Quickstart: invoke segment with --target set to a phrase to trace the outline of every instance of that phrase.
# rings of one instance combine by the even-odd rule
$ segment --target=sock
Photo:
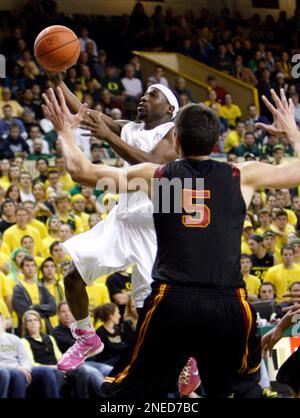
[[[90,315],[87,316],[87,317],[80,320],[76,320],[76,324],[77,328],[88,331],[94,331],[94,328],[91,323]]]

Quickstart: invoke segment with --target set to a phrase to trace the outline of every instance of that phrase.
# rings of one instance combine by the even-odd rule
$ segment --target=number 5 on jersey
[[[183,203],[183,209],[188,213],[194,213],[191,215],[182,215],[182,223],[187,227],[195,227],[206,228],[210,223],[211,218],[210,214],[210,210],[206,204],[200,203],[196,203],[198,199],[210,199],[210,190],[201,190],[183,189],[182,201]]]

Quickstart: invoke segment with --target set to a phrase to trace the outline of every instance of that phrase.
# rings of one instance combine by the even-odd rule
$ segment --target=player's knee
[[[86,285],[80,275],[78,271],[74,265],[71,266],[71,267],[64,278],[64,285],[67,292],[71,292],[81,287],[85,287]]]

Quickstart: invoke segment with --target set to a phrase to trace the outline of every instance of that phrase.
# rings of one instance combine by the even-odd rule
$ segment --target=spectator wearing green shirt
[[[124,102],[126,96],[125,92],[125,88],[119,77],[116,74],[116,67],[112,64],[108,64],[105,71],[105,76],[101,81],[101,83],[102,87],[107,89],[111,93],[112,97],[113,100],[117,101]]]
[[[244,156],[245,153],[249,153],[254,154],[254,156],[258,157],[262,154],[260,150],[255,142],[255,137],[253,133],[251,132],[246,132],[244,138],[244,142],[239,146],[235,149],[235,154],[240,157]]]

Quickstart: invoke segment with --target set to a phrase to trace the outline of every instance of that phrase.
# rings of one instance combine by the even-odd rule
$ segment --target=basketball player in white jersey
[[[91,324],[88,308],[88,298],[85,286],[102,275],[123,269],[133,263],[132,285],[133,295],[137,308],[142,308],[145,299],[151,291],[150,285],[152,281],[151,272],[156,254],[156,238],[152,215],[152,203],[144,191],[120,196],[119,203],[110,213],[107,219],[98,223],[95,227],[64,242],[62,246],[71,256],[74,263],[64,279],[66,298],[71,311],[76,321],[76,327],[74,331],[77,337],[75,345],[69,349],[58,363],[58,368],[63,371],[68,371],[77,367],[88,357],[101,352],[104,347]],[[143,162],[151,162],[159,164],[176,159],[173,129],[174,125],[172,121],[178,110],[178,102],[171,90],[159,84],[155,84],[149,87],[141,99],[137,109],[138,116],[142,123],[123,121],[115,121],[104,115],[94,111],[88,111],[89,119],[84,126],[91,129],[91,133],[106,141],[126,162],[126,166]],[[71,111],[78,112],[81,104],[57,74],[50,79],[55,85],[60,87]],[[106,122],[101,124],[98,118]]]

